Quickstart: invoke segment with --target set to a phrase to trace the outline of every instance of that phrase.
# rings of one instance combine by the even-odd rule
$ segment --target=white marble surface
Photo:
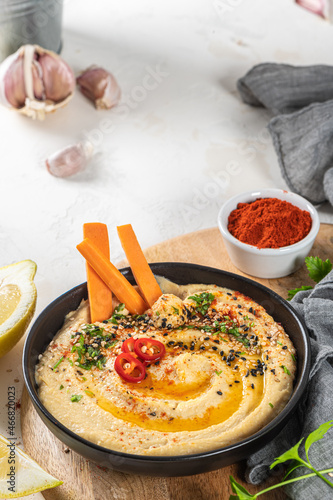
[[[124,100],[120,109],[97,111],[78,91],[70,104],[43,122],[34,122],[3,108],[0,114],[1,148],[0,245],[0,266],[30,257],[39,265],[36,280],[38,299],[36,316],[54,297],[85,280],[84,262],[74,247],[81,240],[83,222],[104,221],[109,229],[113,262],[123,257],[116,235],[115,225],[132,222],[143,248],[181,234],[216,225],[217,210],[227,198],[242,191],[262,187],[285,187],[266,126],[269,116],[267,112],[242,104],[236,90],[236,80],[255,64],[270,61],[296,64],[333,63],[332,46],[333,26],[295,5],[292,0],[163,0],[158,2],[151,0],[111,2],[107,0],[67,0],[65,7],[62,55],[77,73],[94,62],[113,71],[122,89]],[[96,144],[94,158],[85,172],[69,179],[54,178],[46,171],[44,160],[48,154],[87,135]],[[7,434],[7,386],[15,385],[19,399],[23,385],[21,365],[22,342],[0,361],[1,384],[0,433]],[[333,217],[329,206],[322,217]],[[17,437],[21,433],[17,411]]]

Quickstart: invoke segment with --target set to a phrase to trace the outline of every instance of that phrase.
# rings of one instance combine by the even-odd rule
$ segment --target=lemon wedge
[[[15,444],[15,440],[8,440],[0,434],[0,499],[8,499],[22,497],[47,489],[55,487],[63,483],[52,476],[45,471],[32,459],[27,455]]]
[[[11,350],[24,334],[33,315],[35,310],[37,293],[33,279],[35,275],[37,266],[32,260],[25,260],[20,262],[16,263],[0,268],[0,358]]]

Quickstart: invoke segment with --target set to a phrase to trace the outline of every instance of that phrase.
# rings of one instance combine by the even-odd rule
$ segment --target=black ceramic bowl
[[[269,289],[249,279],[220,270],[191,264],[177,263],[157,263],[151,265],[154,274],[163,276],[179,284],[199,283],[214,284],[236,290],[250,297],[263,306],[274,319],[282,324],[295,346],[298,358],[298,369],[293,394],[287,405],[277,417],[261,430],[243,441],[224,448],[197,454],[182,456],[153,457],[121,453],[107,449],[92,443],[75,434],[54,418],[39,400],[34,373],[39,354],[43,352],[62,325],[66,314],[77,308],[83,298],[87,297],[86,283],[80,285],[62,295],[51,303],[39,316],[33,325],[26,339],[23,356],[23,368],[26,385],[33,404],[42,420],[52,433],[70,448],[87,458],[113,469],[124,472],[160,476],[183,476],[212,471],[243,459],[259,449],[275,437],[287,422],[296,408],[305,390],[308,379],[310,359],[309,338],[303,321],[286,301]],[[129,281],[134,282],[130,268],[121,271]]]

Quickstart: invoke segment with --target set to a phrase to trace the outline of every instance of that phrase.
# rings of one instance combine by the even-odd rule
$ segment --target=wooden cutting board
[[[21,423],[23,440],[26,452],[50,473],[64,482],[62,486],[43,492],[44,497],[48,500],[103,500],[107,499],[124,500],[149,500],[153,497],[158,500],[228,500],[231,493],[229,475],[232,475],[253,494],[282,479],[277,476],[258,488],[248,485],[244,481],[244,463],[239,463],[213,472],[188,477],[170,478],[158,478],[125,474],[102,468],[94,463],[83,458],[63,445],[45,426],[34,409],[26,390],[24,390],[21,408]],[[166,261],[194,263],[214,267],[244,275],[233,266],[228,256],[218,229],[213,228],[177,237],[152,247],[145,252],[149,262],[159,262]],[[305,266],[289,277],[268,280],[252,278],[267,286],[286,298],[288,289],[304,285],[312,285]],[[328,258],[333,262],[333,225],[322,225],[311,253],[324,259]],[[281,490],[277,489],[260,497],[264,500],[283,500],[287,498]],[[127,263],[119,263],[119,268]]]

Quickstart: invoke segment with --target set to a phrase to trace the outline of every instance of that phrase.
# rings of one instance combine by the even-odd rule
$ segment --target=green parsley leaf
[[[277,464],[283,463],[289,460],[295,460],[299,462],[300,461],[299,452],[298,454],[299,447],[302,442],[304,438],[301,438],[301,439],[297,444],[275,459],[275,461],[270,465],[270,469],[274,468]]]
[[[238,500],[236,499],[243,500],[255,500],[256,496],[252,495],[241,485],[231,476],[229,476],[232,489],[233,492],[236,493],[236,497],[235,495],[231,495],[228,500]]]
[[[59,388],[59,390],[61,390],[65,387],[61,384]]]
[[[174,311],[174,314],[179,315],[180,313],[179,314],[179,309],[173,306],[172,307]]]
[[[332,264],[328,258],[324,261],[318,257],[309,256],[305,258],[305,262],[309,273],[309,277],[318,283],[332,270]],[[300,288],[296,288],[288,291],[288,296],[287,300],[291,300],[299,291],[309,290],[313,288],[312,286],[301,286]]]
[[[308,461],[309,461],[308,452],[310,447],[313,443],[318,441],[322,439],[328,430],[332,427],[333,427],[333,420],[331,420],[319,426],[316,430],[309,434],[305,442],[305,450]]]
[[[318,284],[332,269],[332,264],[328,258],[324,261],[318,257],[310,257],[305,257],[305,262],[308,270],[310,278],[314,280]]]
[[[273,408],[274,408],[274,405],[273,404],[269,402],[270,407]]]
[[[313,287],[311,286],[301,286],[303,287],[292,289],[293,290],[288,290],[288,296],[287,300],[291,300],[296,294],[297,293],[300,291],[313,289]]]
[[[215,372],[218,376],[221,375],[222,371],[223,370],[217,371],[219,370],[215,370]]]
[[[79,402],[82,398],[84,396],[80,395],[72,395],[71,398],[71,402]]]

